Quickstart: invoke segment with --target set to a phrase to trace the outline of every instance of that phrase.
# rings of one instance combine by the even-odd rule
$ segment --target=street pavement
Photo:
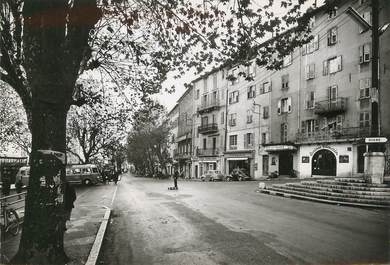
[[[72,213],[71,219],[68,223],[64,239],[65,250],[68,256],[72,260],[67,264],[74,265],[81,265],[86,263],[103,218],[107,208],[110,208],[113,199],[115,195],[116,185],[111,183],[106,185],[102,184],[93,186],[77,186],[76,189],[77,198],[75,202],[75,207]],[[3,262],[6,263],[17,251],[20,239],[20,232],[19,235],[14,237],[9,235],[1,245],[1,251],[3,255]]]
[[[317,203],[267,195],[255,192],[259,181],[243,182],[211,182],[179,181],[179,191],[167,190],[173,181],[138,178],[127,175],[118,183],[118,188],[113,203],[111,219],[102,248],[99,264],[138,264],[178,265],[247,264],[385,264],[389,261],[389,214],[383,210],[373,210]]]

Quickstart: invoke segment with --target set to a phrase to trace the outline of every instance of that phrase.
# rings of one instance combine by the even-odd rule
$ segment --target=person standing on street
[[[178,170],[175,170],[173,177],[174,181],[174,185],[175,189],[178,189],[177,181],[179,177],[179,173]]]

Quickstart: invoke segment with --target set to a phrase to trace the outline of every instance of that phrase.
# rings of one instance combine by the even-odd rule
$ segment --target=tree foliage
[[[67,126],[67,151],[77,157],[80,163],[86,164],[91,162],[91,159],[101,159],[109,157],[111,160],[113,148],[118,146],[118,143],[125,142],[127,130],[130,123],[132,109],[136,106],[136,102],[129,102],[123,99],[119,93],[117,93],[111,88],[109,83],[103,80],[97,81],[93,79],[83,79],[83,86],[91,86],[88,91],[91,93],[85,97],[86,103],[79,107],[72,107],[68,113]],[[103,85],[107,90],[104,95],[99,95]]]
[[[167,164],[171,162],[171,159],[168,150],[169,142],[170,138],[169,123],[165,115],[167,113],[162,106],[155,102],[151,101],[147,101],[145,105],[134,113],[133,118],[133,128],[130,132],[127,139],[127,158],[129,162],[133,164],[138,174],[149,176],[155,174],[157,170],[161,170],[167,173]]]
[[[27,125],[26,115],[19,97],[16,94],[9,86],[4,83],[0,83],[0,152],[4,152],[14,147],[22,150],[27,154],[29,154],[31,150],[31,135]]]

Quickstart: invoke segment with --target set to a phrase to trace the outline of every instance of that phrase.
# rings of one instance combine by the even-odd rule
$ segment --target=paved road
[[[186,265],[197,264],[201,265],[222,264],[361,264],[375,263],[385,264],[388,259],[389,231],[389,217],[386,212],[378,210],[369,210],[316,203],[266,195],[255,192],[257,182],[210,183],[179,181],[179,191],[168,191],[167,187],[172,183],[167,181],[137,178],[126,176],[118,184],[118,188],[113,206],[113,215],[106,236],[99,264],[131,264]]]

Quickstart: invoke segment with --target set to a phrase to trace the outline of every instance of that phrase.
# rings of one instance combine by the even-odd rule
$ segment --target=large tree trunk
[[[42,102],[38,100],[33,100],[32,125],[32,154],[30,162],[31,168],[31,173],[26,203],[25,221],[23,225],[23,231],[18,252],[13,261],[18,264],[20,263],[37,264],[63,264],[67,261],[67,257],[64,251],[63,244],[63,238],[65,226],[62,191],[60,186],[50,185],[54,174],[47,173],[42,167],[47,167],[53,171],[61,174],[61,183],[65,182],[65,164],[58,165],[51,160],[43,162],[40,150],[51,150],[65,153],[66,147],[65,135],[66,131],[66,121],[67,107],[62,104],[50,104]],[[45,178],[45,183],[41,183],[41,178]]]

